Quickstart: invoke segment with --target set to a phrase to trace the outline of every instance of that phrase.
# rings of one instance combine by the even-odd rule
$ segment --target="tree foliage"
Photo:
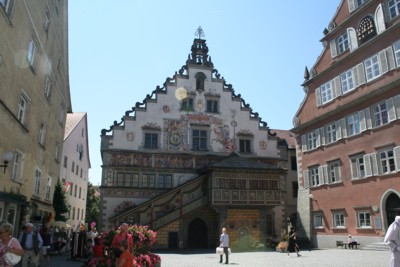
[[[96,195],[96,191],[94,186],[93,186],[91,182],[88,182],[87,198],[86,207],[86,222],[90,224],[91,222],[95,222],[98,223],[98,219],[100,215],[100,197]]]
[[[61,185],[60,181],[58,181],[55,187],[55,189],[53,197],[53,208],[55,212],[55,218],[54,216],[55,221],[64,221],[64,222],[68,219],[62,214],[69,212],[69,207],[71,206],[67,203],[66,198],[64,187]]]

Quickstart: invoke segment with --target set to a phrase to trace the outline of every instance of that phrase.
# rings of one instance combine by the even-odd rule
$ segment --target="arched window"
[[[369,16],[368,16],[364,18],[363,18],[360,23],[357,30],[357,36],[360,42],[363,43],[364,43],[373,37],[377,35],[376,29],[373,18]]]
[[[201,72],[197,72],[195,76],[196,80],[196,90],[201,93],[202,92],[204,91],[204,82],[206,78],[205,74]]]

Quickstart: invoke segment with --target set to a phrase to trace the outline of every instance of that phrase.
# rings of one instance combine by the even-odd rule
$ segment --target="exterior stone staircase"
[[[363,250],[367,250],[382,251],[388,251],[389,249],[388,245],[387,244],[383,242],[378,242],[380,243],[375,243],[364,246],[360,246],[359,249]]]

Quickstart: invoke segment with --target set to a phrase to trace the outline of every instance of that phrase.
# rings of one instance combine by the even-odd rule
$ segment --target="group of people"
[[[13,236],[14,229],[12,225],[6,222],[2,222],[0,225],[0,266],[11,267],[14,265],[3,256],[8,252],[21,257],[21,267],[27,267],[29,263],[35,266],[50,267],[50,259],[48,251],[52,242],[52,236],[46,225],[42,226],[40,232],[33,231],[33,223],[27,223],[23,232],[20,234],[18,239]]]

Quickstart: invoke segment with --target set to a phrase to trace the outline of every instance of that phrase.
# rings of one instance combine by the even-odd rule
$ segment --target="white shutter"
[[[396,68],[394,54],[392,46],[389,46],[389,47],[385,49],[387,58],[388,65],[388,69],[391,70],[395,69]]]
[[[341,128],[341,132],[342,138],[346,138],[347,137],[347,133],[346,120],[345,118],[344,118],[340,120]]]
[[[351,174],[351,178],[354,179],[355,179],[359,178],[358,173],[357,164],[356,160],[352,161],[354,160],[350,159]]]
[[[337,120],[339,121],[335,121],[336,137],[337,140],[343,139],[342,138],[341,124],[341,120]]]
[[[362,110],[358,112],[359,118],[360,128],[360,132],[362,132],[366,131],[367,128],[366,123],[365,113],[364,110]]]
[[[341,173],[341,169],[339,164],[338,166],[335,166],[334,169],[336,175],[337,181],[338,183],[338,181],[342,181]]]
[[[303,151],[307,151],[307,139],[306,135],[302,135],[301,138],[302,151],[305,152]]]
[[[342,95],[341,84],[340,77],[339,76],[335,77],[332,81],[333,89],[333,95],[334,97],[332,98],[335,98]]]
[[[320,143],[321,145],[325,145],[326,141],[325,140],[325,131],[324,127],[322,127],[319,129],[320,133],[320,138],[321,142]]]
[[[378,53],[380,62],[381,70],[381,74],[383,74],[387,73],[389,69],[387,60],[385,50],[383,50]]]
[[[365,71],[363,62],[362,62],[356,66],[358,75],[358,85],[361,85],[365,83],[366,82]]]
[[[375,24],[377,32],[378,35],[384,31],[385,31],[386,27],[385,23],[385,19],[383,11],[382,3],[380,4],[379,4],[375,12]]]
[[[358,48],[358,41],[356,32],[354,28],[349,28],[348,27],[347,32],[349,43],[349,48],[350,52],[352,52]]]
[[[303,172],[304,188],[309,188],[309,181],[310,183],[309,178],[309,172],[310,171],[306,170],[304,171]]]
[[[376,153],[373,153],[369,154],[369,156],[371,161],[372,173],[372,174],[376,176],[377,175],[379,174],[378,168],[378,164],[377,155]]]
[[[372,129],[372,122],[370,113],[370,109],[369,108],[365,108],[367,109],[364,109],[364,111],[366,122],[366,128],[368,129]]]
[[[320,167],[321,169],[322,174],[322,178],[321,181],[323,178],[323,184],[328,184],[330,183],[330,179],[328,171],[328,165],[324,165]]]
[[[352,68],[353,78],[354,88],[357,88],[359,85],[358,73],[357,66],[356,66]]]
[[[350,0],[346,1],[348,2],[349,13],[351,13],[356,9],[355,0]]]
[[[393,97],[393,101],[396,114],[397,119],[400,119],[400,95],[396,95],[398,96]]]
[[[332,40],[330,43],[330,45],[331,57],[333,58],[337,56],[337,53],[336,40]]]
[[[400,146],[397,146],[396,148],[395,146],[393,150],[394,152],[395,167],[397,171],[400,171]]]
[[[317,129],[315,130],[316,138],[316,147],[320,147],[321,145],[321,140],[320,133],[319,129]]]
[[[396,113],[394,105],[393,98],[390,98],[386,100],[387,109],[389,122],[396,120]]]
[[[363,156],[363,158],[365,169],[366,177],[372,176],[372,169],[369,155],[367,154]]]
[[[320,166],[318,168],[318,185],[323,185],[324,183],[324,173],[323,168],[324,167]]]
[[[318,87],[315,92],[316,92],[316,101],[317,107],[321,106],[321,94],[320,87]]]

